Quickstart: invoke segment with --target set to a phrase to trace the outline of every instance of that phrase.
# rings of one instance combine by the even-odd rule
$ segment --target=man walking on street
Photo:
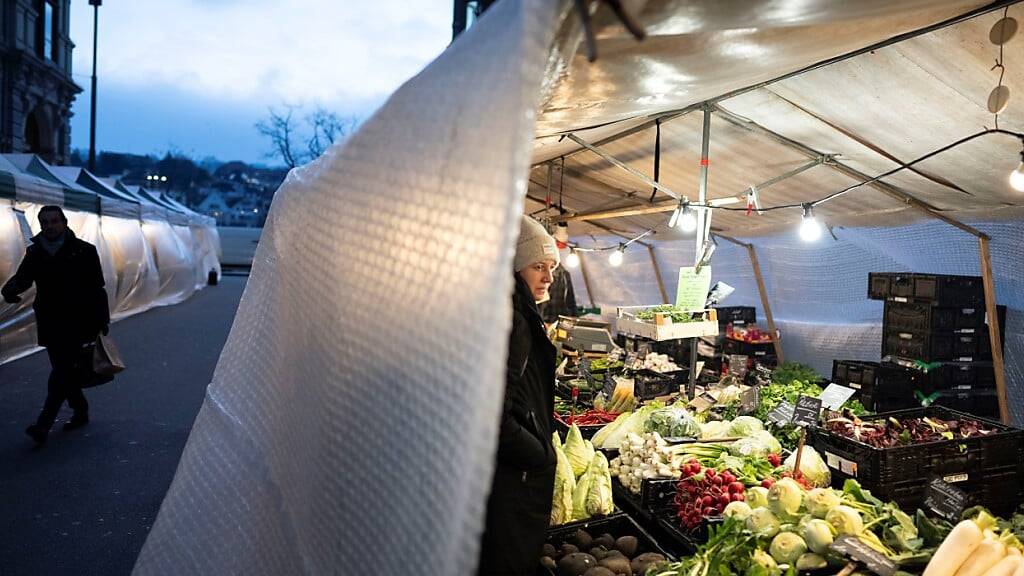
[[[94,343],[99,333],[107,334],[109,326],[109,312],[102,271],[97,251],[93,245],[77,238],[67,225],[67,218],[59,206],[43,206],[38,215],[42,232],[34,237],[17,271],[0,290],[4,300],[10,303],[21,302],[19,295],[36,283],[36,293],[33,305],[36,321],[38,344],[47,350],[52,369],[49,377],[47,397],[36,423],[25,430],[38,443],[44,442],[65,399],[74,415],[64,426],[64,430],[76,429],[88,423],[88,404],[80,386],[84,369],[91,368],[91,354],[84,347]]]

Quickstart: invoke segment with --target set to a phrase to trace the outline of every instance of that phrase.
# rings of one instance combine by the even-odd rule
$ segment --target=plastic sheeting
[[[190,297],[196,289],[195,276],[195,260],[187,227],[173,225],[165,221],[145,219],[141,227],[159,274],[159,287],[156,303],[162,305],[178,303]]]
[[[553,1],[502,2],[423,72],[408,82],[354,135],[313,164],[293,171],[276,195],[236,319],[172,485],[136,566],[135,574],[401,574],[448,575],[473,573],[494,457],[510,319],[511,259],[523,198],[535,109],[556,16]]]
[[[977,239],[945,224],[933,221],[900,228],[837,228],[835,242],[827,234],[813,245],[800,241],[794,233],[753,239],[775,319],[781,334],[786,359],[807,363],[824,375],[830,375],[833,359],[880,360],[883,302],[867,299],[868,272],[899,271],[946,274],[981,275]],[[1024,226],[1019,222],[974,224],[991,237],[991,250],[998,303],[1008,307],[1005,345],[1005,370],[1012,417],[1018,425],[1024,423]],[[596,304],[607,306],[660,303],[660,299],[647,250],[633,248],[626,251],[621,268],[611,268],[605,255],[584,255]],[[721,240],[712,262],[713,281],[724,281],[737,289],[723,305],[748,305],[757,307],[759,320],[764,327],[764,313],[753,272],[745,249]],[[674,298],[679,267],[693,265],[693,242],[657,243],[656,253],[670,298]],[[590,302],[579,268],[572,272],[578,302]],[[579,239],[585,247],[591,240]],[[614,239],[598,238],[606,244]]]

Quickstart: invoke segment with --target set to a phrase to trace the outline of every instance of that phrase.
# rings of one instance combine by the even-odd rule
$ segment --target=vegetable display
[[[806,492],[792,479],[782,479],[772,485],[771,489],[749,488],[742,506],[737,500],[725,506],[724,522],[718,527],[709,527],[709,539],[690,557],[650,572],[650,576],[700,576],[734,574],[757,576],[776,576],[833,566],[836,572],[846,562],[832,553],[829,547],[838,535],[847,534],[857,537],[867,546],[884,555],[902,568],[922,567],[945,535],[947,528],[930,520],[919,512],[915,518],[904,513],[895,505],[882,503],[852,480],[847,480],[842,491],[823,488]]]
[[[850,414],[827,420],[826,428],[834,433],[877,448],[886,448],[990,435],[998,431],[975,420],[945,420],[927,417],[917,418],[892,418],[864,421]]]
[[[997,519],[983,511],[975,518],[964,519],[953,528],[934,554],[924,572],[924,576],[1014,576],[1024,573],[1024,562],[1021,543],[1010,529],[998,530]]]
[[[608,461],[604,454],[595,450],[590,442],[583,440],[579,428],[573,424],[567,433],[565,444],[560,443],[557,432],[553,436],[552,443],[556,453],[556,464],[552,511],[550,521],[551,525],[563,524],[571,521],[587,519],[597,515],[607,515],[614,511],[611,480]]]
[[[642,368],[652,370],[661,373],[674,372],[680,370],[680,367],[674,362],[669,355],[651,352],[646,355],[644,359]]]
[[[575,424],[580,426],[606,424],[614,421],[620,415],[617,413],[612,413],[597,409],[588,409],[573,415],[570,406],[569,410],[564,411],[557,411],[554,415],[555,419],[568,426]]]
[[[656,410],[651,413],[644,425],[645,432],[657,432],[660,436],[669,438],[676,437],[701,438],[701,425],[694,419],[686,409],[679,405],[670,405]]]
[[[727,506],[734,502],[745,504],[745,485],[738,481],[735,475],[727,470],[719,473],[713,468],[705,468],[695,459],[683,465],[675,499],[678,510],[677,515],[682,526],[687,529],[692,530],[699,526],[705,517],[723,514]]]
[[[646,551],[638,538],[632,535],[615,536],[607,533],[594,537],[584,529],[580,528],[558,547],[550,543],[544,544],[540,563],[549,573],[561,576],[643,576],[651,568],[667,562],[666,557],[656,552]]]
[[[635,319],[646,321],[651,321],[655,319],[655,316],[659,314],[671,319],[673,323],[685,323],[698,321],[702,321],[702,315],[698,314],[695,319],[692,311],[672,305],[659,305],[640,311],[635,314]]]

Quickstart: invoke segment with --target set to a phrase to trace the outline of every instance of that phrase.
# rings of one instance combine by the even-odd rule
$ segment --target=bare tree
[[[256,124],[257,132],[270,139],[273,149],[267,156],[279,158],[290,168],[314,159],[320,156],[335,142],[352,133],[357,125],[357,120],[353,117],[341,117],[336,113],[318,106],[310,113],[303,117],[303,127],[294,118],[294,113],[300,108],[295,106],[285,106],[286,113],[278,113],[273,107],[269,111],[269,116]],[[301,151],[297,142],[305,138],[305,151]]]
[[[297,127],[293,120],[294,106],[285,105],[286,113],[280,113],[273,108],[269,108],[269,117],[256,123],[255,127],[260,134],[270,139],[273,150],[266,155],[269,157],[278,157],[291,169],[302,163],[302,156],[296,151],[296,147],[293,141]]]

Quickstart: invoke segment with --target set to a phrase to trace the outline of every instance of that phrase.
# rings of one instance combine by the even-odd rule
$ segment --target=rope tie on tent
[[[591,3],[587,0],[574,0],[575,7],[580,17],[587,46],[587,56],[589,63],[597,60],[597,49],[596,40],[590,17],[589,7]],[[641,41],[645,38],[646,34],[642,26],[623,8],[620,0],[600,0],[609,6],[618,19],[637,41]]]
[[[661,118],[655,120],[656,130],[654,162],[654,171],[653,180],[656,182],[660,182],[660,168],[661,146],[661,128],[660,130]],[[649,201],[653,203],[657,193],[657,188],[652,188],[652,193]]]

